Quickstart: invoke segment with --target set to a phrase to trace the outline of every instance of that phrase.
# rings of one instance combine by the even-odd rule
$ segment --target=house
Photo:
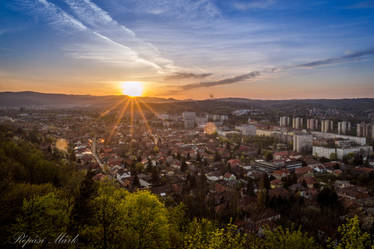
[[[215,185],[215,192],[218,193],[222,193],[226,192],[230,190],[231,189],[221,184],[217,183]]]
[[[317,173],[325,173],[326,171],[326,167],[325,169],[324,165],[320,164],[313,168],[313,170]]]
[[[304,181],[306,185],[306,186],[311,189],[315,187],[313,186],[318,183],[317,182],[313,176],[302,176],[298,178],[298,183],[301,183],[301,185]]]
[[[342,170],[338,169],[334,170],[333,171],[333,175],[337,177],[341,175],[343,172]]]
[[[151,184],[144,180],[140,178],[139,179],[139,183],[141,188],[148,189],[151,187]]]
[[[323,165],[326,170],[326,172],[331,173],[333,173],[333,171],[340,168],[340,166],[339,162],[333,161],[329,162],[323,163]]]
[[[228,160],[228,164],[231,165],[229,166],[233,168],[239,166],[240,164],[240,160],[236,159],[232,159]]]
[[[336,189],[341,188],[345,188],[353,186],[349,181],[343,180],[336,180],[335,183],[335,187]]]
[[[320,164],[319,161],[311,158],[308,158],[304,160],[308,167],[313,168],[319,165]]]
[[[302,167],[300,168],[296,168],[295,170],[295,174],[298,176],[306,175],[307,174],[311,174],[313,173],[313,169],[309,167]]]
[[[369,196],[367,189],[363,187],[352,186],[352,187],[341,188],[336,190],[337,193],[339,197],[346,198],[350,200],[355,200],[368,198]]]
[[[272,177],[273,176],[277,179],[281,179],[287,177],[290,173],[290,171],[286,169],[279,169],[281,170],[276,170],[272,173]]]
[[[274,159],[277,160],[285,159],[287,158],[289,154],[288,151],[281,151],[279,152],[275,152],[273,155]]]
[[[279,179],[275,179],[271,181],[270,184],[272,189],[279,188],[283,186],[283,181]]]
[[[151,193],[157,194],[161,196],[164,196],[168,194],[171,190],[169,185],[164,185],[162,186],[152,187],[151,191],[153,192]]]
[[[236,180],[236,179],[235,175],[228,172],[224,174],[223,178],[226,182],[227,181],[231,182]]]
[[[373,172],[374,172],[374,169],[373,168],[363,167],[356,167],[355,170],[357,172],[360,174],[364,174],[367,175]]]
[[[268,193],[270,199],[275,197],[279,197],[286,198],[290,196],[290,193],[284,188],[277,188],[273,189],[270,189]]]
[[[208,181],[212,181],[215,182],[223,179],[223,177],[219,171],[212,171],[214,172],[210,172],[207,174],[206,175]]]

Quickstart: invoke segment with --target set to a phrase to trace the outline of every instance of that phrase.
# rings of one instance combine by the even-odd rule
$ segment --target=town
[[[182,201],[192,217],[207,217],[227,222],[231,219],[241,230],[249,232],[260,232],[264,226],[274,226],[280,221],[287,223],[298,221],[315,236],[329,236],[337,224],[350,215],[358,215],[365,228],[372,229],[374,220],[374,157],[372,147],[374,140],[374,125],[363,121],[354,123],[346,120],[319,118],[315,115],[272,117],[280,123],[263,120],[266,111],[259,109],[239,109],[224,113],[207,113],[188,111],[177,113],[157,113],[146,103],[130,99],[131,111],[108,110],[99,112],[95,110],[39,110],[27,109],[2,110],[1,123],[14,126],[43,138],[39,142],[43,148],[59,157],[74,160],[80,169],[94,172],[93,179],[97,181],[112,180],[131,192],[141,189],[148,190],[157,195],[169,206]]]

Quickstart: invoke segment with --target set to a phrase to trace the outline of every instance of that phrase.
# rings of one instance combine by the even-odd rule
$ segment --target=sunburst
[[[143,85],[141,82],[133,81],[128,81],[124,82],[121,82],[121,86],[122,92],[123,94],[132,97],[137,97],[142,96],[143,92]]]

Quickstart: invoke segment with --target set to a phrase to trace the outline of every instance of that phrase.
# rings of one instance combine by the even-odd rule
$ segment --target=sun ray
[[[110,134],[107,141],[109,142],[114,134],[118,127],[118,124],[121,122],[122,118],[124,115],[129,105],[129,101],[128,100],[121,110],[120,114],[119,114],[117,119],[114,124]]]
[[[105,116],[110,112],[116,108],[127,100],[128,100],[128,98],[124,98],[122,99],[110,107],[106,110],[104,112],[100,113],[99,117],[96,119],[99,119]]]
[[[142,118],[145,123],[146,128],[154,143],[155,143],[155,139],[153,135],[152,131],[149,125],[148,121],[145,116],[144,113],[137,100],[135,98],[135,103],[140,114]]]
[[[130,102],[131,102],[130,109],[130,136],[133,137],[133,133],[134,131],[133,127],[134,121],[134,99],[131,99]]]
[[[150,111],[158,118],[159,118],[159,113],[158,113],[148,104],[141,99],[138,100],[142,103],[140,104],[142,104]]]

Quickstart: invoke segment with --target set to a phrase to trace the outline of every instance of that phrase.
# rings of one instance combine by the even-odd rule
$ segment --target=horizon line
[[[281,101],[304,100],[342,100],[365,99],[374,99],[374,95],[373,97],[355,97],[333,98],[301,98],[271,99],[259,98],[257,99],[253,98],[237,97],[231,96],[233,97],[219,97],[215,98],[195,99],[179,99],[172,97],[167,97],[147,96],[139,96],[135,98],[155,98],[168,100],[169,99],[180,101],[203,101],[212,100],[235,99],[252,100],[263,101]],[[7,93],[31,93],[56,95],[79,96],[103,97],[115,97],[124,96],[130,98],[134,98],[130,96],[122,94],[99,95],[85,94],[64,93],[48,92],[29,91],[25,90],[26,91],[0,91],[0,94]]]

